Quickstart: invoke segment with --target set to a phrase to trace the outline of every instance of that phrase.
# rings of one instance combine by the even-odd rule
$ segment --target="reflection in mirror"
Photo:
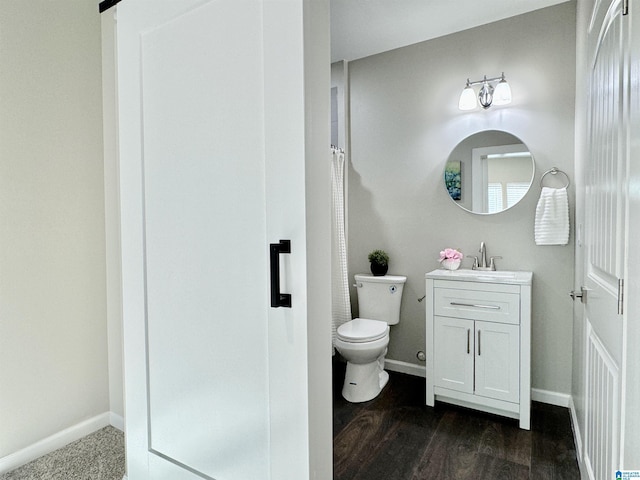
[[[506,132],[493,130],[472,134],[455,147],[445,165],[444,184],[450,197],[458,206],[472,213],[485,214],[499,213],[517,204],[528,191],[532,183],[535,171],[534,160],[527,146],[518,138]]]

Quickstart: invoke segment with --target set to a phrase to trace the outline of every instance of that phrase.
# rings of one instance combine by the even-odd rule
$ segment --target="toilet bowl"
[[[342,394],[345,399],[354,403],[364,402],[375,398],[388,382],[389,376],[384,369],[384,359],[389,341],[389,325],[385,322],[361,318],[357,318],[340,326],[337,331],[337,335],[334,343],[336,348],[347,362]]]
[[[345,377],[342,394],[345,399],[351,402],[364,402],[375,398],[388,382],[389,376],[384,367],[390,333],[390,325],[399,324],[402,292],[407,277],[398,275],[375,276],[368,274],[355,274],[355,278],[358,295],[359,318],[349,321],[338,327],[334,341],[335,348],[347,362]]]

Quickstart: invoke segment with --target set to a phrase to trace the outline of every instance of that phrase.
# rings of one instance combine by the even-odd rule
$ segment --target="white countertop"
[[[505,271],[507,270],[490,271],[466,269],[461,269],[455,270],[437,269],[425,274],[425,278],[442,280],[463,281],[469,281],[489,283],[531,285],[532,281],[533,273],[528,271]]]

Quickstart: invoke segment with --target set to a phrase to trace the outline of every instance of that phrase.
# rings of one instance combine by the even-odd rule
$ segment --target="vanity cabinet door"
[[[434,332],[434,361],[435,375],[434,382],[436,386],[467,393],[473,393],[474,381],[474,321],[465,319],[442,317],[435,317]]]
[[[475,394],[482,396],[515,403],[519,403],[520,361],[520,331],[519,326],[492,322],[475,321]]]

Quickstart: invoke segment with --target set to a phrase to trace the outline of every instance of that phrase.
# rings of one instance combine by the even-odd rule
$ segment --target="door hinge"
[[[628,15],[629,11],[629,0],[623,0],[622,9],[622,15],[624,16]]]
[[[618,296],[617,300],[618,308],[618,314],[621,315],[623,314],[624,289],[624,279],[618,279]]]

